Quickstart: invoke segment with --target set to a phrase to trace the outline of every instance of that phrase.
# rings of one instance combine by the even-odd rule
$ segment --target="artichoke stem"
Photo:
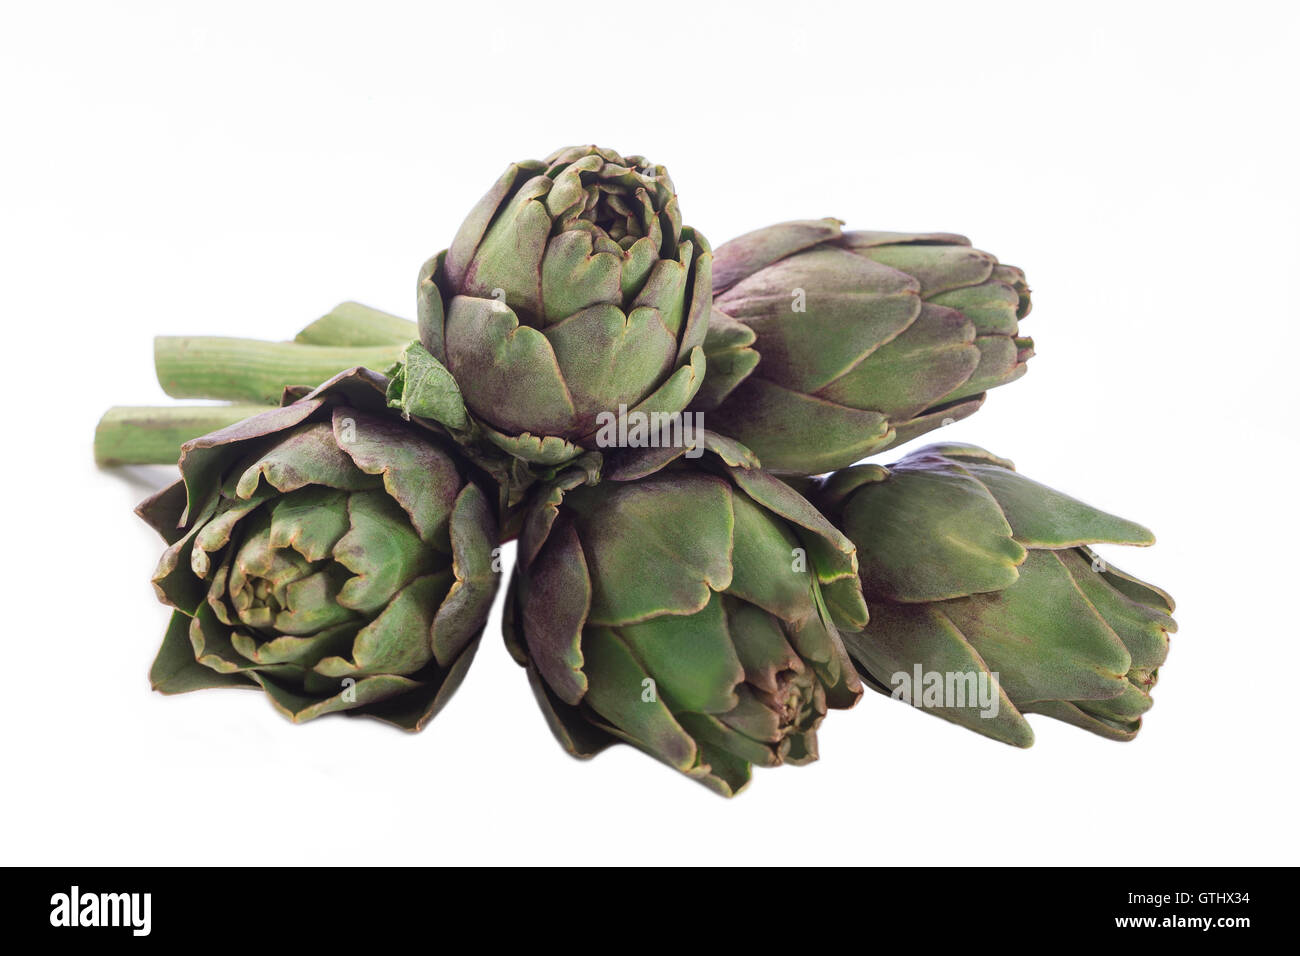
[[[344,302],[330,312],[302,330],[295,338],[296,343],[324,346],[353,347],[360,346],[403,345],[418,338],[418,328],[415,322],[354,302]]]
[[[220,429],[266,410],[271,406],[242,404],[238,405],[139,407],[113,407],[106,412],[97,425],[94,440],[94,457],[99,466],[163,464],[176,464],[183,442]]]
[[[155,364],[159,383],[170,397],[192,399],[199,398],[278,405],[285,386],[318,386],[340,372],[358,365],[382,373],[398,360],[402,347],[395,344],[375,346],[329,346],[220,337],[162,337],[155,338]]]

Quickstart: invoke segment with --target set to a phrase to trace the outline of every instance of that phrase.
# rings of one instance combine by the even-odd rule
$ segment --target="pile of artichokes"
[[[845,231],[834,218],[776,224],[714,248],[684,220],[665,167],[590,145],[511,165],[418,276],[415,322],[346,302],[284,343],[209,337],[158,338],[157,375],[168,395],[228,403],[109,410],[95,434],[100,464],[179,463],[180,479],[137,509],[168,543],[152,582],[174,614],[150,676],[163,694],[209,687],[257,687],[294,722],[342,711],[420,731],[446,703],[470,667],[502,574],[500,544],[519,541],[503,609],[504,636],[557,740],[573,755],[586,758],[615,742],[629,743],[726,796],[741,791],[756,765],[802,764],[818,758],[817,729],[829,710],[852,708],[866,687],[1022,748],[1034,740],[1025,714],[1041,713],[1119,741],[1137,734],[1174,626],[1168,594],[1112,567],[1091,549],[1098,544],[1151,545],[1151,532],[1021,476],[1010,462],[972,445],[931,444],[887,465],[857,462],[976,412],[991,389],[1023,376],[1034,344],[1019,331],[1031,303],[1024,274],[954,234]]]

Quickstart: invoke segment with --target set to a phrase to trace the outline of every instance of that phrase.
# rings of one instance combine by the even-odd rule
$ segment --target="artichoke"
[[[513,163],[468,217],[449,248],[424,265],[417,288],[420,347],[451,374],[439,374],[435,382],[453,416],[448,426],[464,431],[460,404],[492,444],[527,462],[551,467],[595,449],[598,415],[625,408],[646,413],[681,413],[697,392],[704,375],[704,343],[710,308],[711,251],[704,237],[682,224],[674,188],[665,168],[590,145],[561,150],[544,161]]]
[[[617,740],[630,743],[725,796],[746,786],[752,765],[803,764],[817,757],[816,731],[828,708],[850,708],[862,693],[836,624],[859,628],[867,621],[852,546],[798,493],[761,470],[737,466],[742,459],[716,440],[710,447],[733,464],[680,461],[649,474],[643,464],[613,466],[599,485],[586,485],[577,469],[563,473],[536,502],[524,525],[503,621],[507,645],[527,674],[551,729],[568,753],[587,758]]]
[[[215,686],[262,687],[275,708],[298,723],[334,711],[369,715],[409,730],[419,730],[441,709],[463,678],[476,649],[495,590],[496,523],[490,503],[443,437],[385,410],[386,378],[354,368],[291,403],[185,443],[180,460],[181,480],[149,499],[137,510],[169,543],[153,579],[161,600],[176,609],[150,675],[155,688],[168,694]]]
[[[983,402],[986,390],[1019,378],[1032,351],[1032,340],[1019,336],[1018,321],[1031,309],[1025,275],[955,235],[841,231],[838,219],[781,223],[740,237],[719,247],[714,254],[714,304],[707,344],[709,379],[695,407],[707,413],[709,427],[745,442],[769,469],[782,474],[813,475],[844,467],[866,456],[972,414]]]
[[[822,479],[815,497],[825,512],[856,545],[871,622],[866,630],[844,636],[847,647],[866,683],[880,692],[905,698],[967,728],[1020,747],[1032,744],[1033,734],[1023,714],[1040,712],[1114,740],[1131,740],[1138,731],[1175,625],[1170,595],[1108,565],[1088,547],[1099,542],[1149,546],[1155,539],[1145,527],[1096,509],[1018,474],[1011,463],[973,445],[928,445],[888,467],[861,464]]]

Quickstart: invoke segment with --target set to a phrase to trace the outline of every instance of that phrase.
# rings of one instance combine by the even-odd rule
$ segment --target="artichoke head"
[[[177,609],[150,675],[155,688],[168,694],[215,686],[261,687],[277,710],[299,723],[336,710],[373,716],[410,730],[422,729],[459,685],[477,646],[496,587],[492,552],[498,536],[491,504],[444,438],[384,410],[385,378],[359,368],[343,373],[301,399],[186,443],[180,461],[181,480],[144,503],[138,511],[170,542],[153,579],[161,600]]]
[[[544,160],[513,163],[468,217],[449,248],[426,264],[419,279],[419,328],[422,347],[454,376],[466,407],[492,443],[525,461],[547,466],[564,463],[593,448],[598,414],[620,410],[680,413],[696,394],[704,377],[704,342],[710,310],[712,253],[706,239],[682,223],[674,187],[665,169],[640,158],[590,146],[562,150]]]
[[[1032,340],[1020,336],[1018,323],[1031,309],[1025,275],[955,235],[842,231],[838,219],[781,223],[740,237],[717,248],[714,258],[714,308],[706,350],[711,375],[695,407],[707,413],[710,429],[732,435],[753,449],[766,468],[782,474],[813,475],[830,471],[974,413],[988,389],[1020,378],[1032,353]]]
[[[525,521],[505,614],[506,645],[524,667],[552,731],[571,754],[586,758],[616,741],[628,742],[724,795],[736,794],[749,781],[751,765],[803,764],[817,757],[816,731],[828,708],[849,708],[862,692],[839,636],[839,626],[859,628],[867,621],[851,545],[808,502],[783,483],[759,470],[678,462],[652,474],[582,486],[582,475],[560,477]]]
[[[1097,542],[1149,546],[1155,539],[1145,527],[1096,509],[1018,474],[1011,463],[974,446],[950,444],[925,447],[888,467],[861,464],[824,478],[815,499],[857,547],[862,581],[871,616],[870,627],[844,638],[857,667],[869,685],[990,737],[1028,747],[1034,736],[1023,714],[1040,712],[1115,740],[1132,740],[1152,702],[1150,693],[1176,627],[1171,596],[1108,565],[1090,547]],[[943,688],[989,688],[986,700],[954,700],[939,691]]]

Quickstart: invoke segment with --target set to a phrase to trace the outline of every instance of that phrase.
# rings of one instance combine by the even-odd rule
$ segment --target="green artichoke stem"
[[[295,338],[296,343],[323,346],[352,347],[360,346],[403,345],[418,338],[418,330],[415,322],[354,302],[344,302],[302,330]]]
[[[94,440],[94,454],[96,463],[101,466],[163,464],[176,464],[183,442],[220,429],[267,410],[271,406],[240,404],[235,405],[143,407],[112,407],[104,414],[96,428]]]
[[[398,360],[402,347],[396,344],[352,347],[330,346],[219,337],[180,337],[160,336],[155,339],[155,364],[159,382],[168,396],[187,399],[208,399],[278,405],[285,386],[315,387],[348,368],[359,366],[383,373]]]

